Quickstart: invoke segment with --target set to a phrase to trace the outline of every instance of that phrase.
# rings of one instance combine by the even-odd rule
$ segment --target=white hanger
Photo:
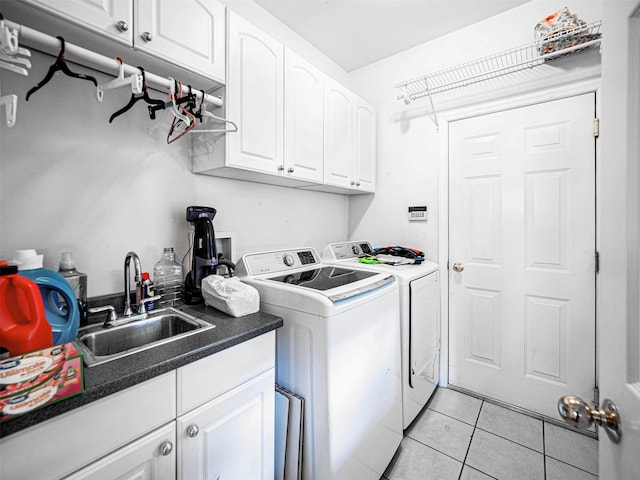
[[[121,58],[116,57],[120,64],[119,74],[114,80],[98,86],[96,92],[98,102],[103,102],[104,91],[122,87],[129,85],[134,95],[141,95],[143,92],[143,76],[139,73],[133,74],[129,77],[125,77],[124,72],[124,64]]]
[[[187,127],[191,126],[191,119],[186,115],[180,112],[175,101],[176,92],[175,91],[175,81],[172,77],[168,77],[170,84],[170,109],[174,116],[179,119],[186,123]]]
[[[8,63],[2,60],[0,60],[0,68],[2,68],[13,72],[24,76],[28,76],[28,70],[24,68],[20,67],[17,66],[12,63]]]
[[[4,105],[5,109],[6,119],[6,123],[9,128],[13,127],[16,121],[17,107],[18,96],[14,94],[4,96],[0,96],[0,106]]]
[[[206,110],[206,104],[204,100],[204,92],[202,92],[203,97],[202,102],[200,105],[200,113],[202,117],[206,117],[211,118],[217,121],[232,125],[232,129],[209,129],[191,130],[191,133],[232,133],[238,131],[238,127],[235,122],[217,116],[210,112]]]
[[[20,55],[30,57],[32,52],[19,46],[18,39],[18,33],[17,29],[11,29],[4,25],[4,19],[0,16],[0,67],[13,72],[24,76],[28,76],[28,69],[31,68],[31,63],[27,58],[17,57],[14,55]]]
[[[30,57],[32,53],[27,49],[19,46],[18,33],[18,29],[11,29],[4,24],[4,19],[0,17],[0,48],[6,55],[20,55]]]

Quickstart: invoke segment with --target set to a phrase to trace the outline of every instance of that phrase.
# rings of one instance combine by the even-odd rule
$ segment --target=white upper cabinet
[[[112,0],[108,1],[86,0],[23,0],[24,4],[29,4],[47,12],[62,18],[71,23],[102,35],[106,35],[124,44],[133,45],[133,8],[132,0]]]
[[[360,190],[368,192],[375,192],[376,176],[376,116],[374,108],[356,96],[354,110],[355,136],[354,141],[355,153],[353,177],[355,184],[351,185]]]
[[[284,94],[283,55],[283,46],[240,17],[230,11],[228,26],[228,55],[226,116],[238,124],[238,132],[227,135],[227,165],[243,168],[252,171],[279,174],[283,169],[283,100]]]
[[[82,39],[81,47],[87,43],[92,49],[101,50],[105,53],[115,51],[105,44],[104,38],[117,41],[162,61],[151,63],[151,68],[156,69],[155,63],[170,64],[169,68],[161,68],[162,73],[182,77],[181,72],[176,72],[174,66],[223,84],[225,80],[225,15],[226,7],[216,0],[25,0],[10,3],[7,14],[26,19],[26,25],[32,24],[30,12],[34,14],[33,25],[46,31],[55,29],[50,25],[52,18],[42,14],[56,15],[58,22],[63,21],[78,27],[74,33],[89,31],[102,37],[102,44],[96,41],[97,37],[87,38],[86,33],[75,38]],[[117,53],[126,59],[137,54],[131,51]],[[150,58],[146,56],[139,61],[143,65],[148,65]]]
[[[353,94],[340,84],[327,77],[325,81],[324,112],[324,184],[349,188],[352,177],[353,163],[353,109],[354,105]]]
[[[331,79],[326,78],[325,83],[324,152],[324,184],[350,190],[345,193],[375,193],[376,145],[376,117],[374,108],[344,87]],[[327,189],[331,191],[340,191],[333,189]]]
[[[324,110],[323,102],[324,94],[324,74],[291,50],[285,48],[284,143],[284,160],[285,174],[297,178],[309,180],[319,183],[323,182],[323,163],[324,153],[323,126]]]
[[[194,173],[344,194],[371,193],[375,191],[375,110],[336,81],[327,76],[316,67],[230,10],[227,19],[227,71],[225,117],[238,124],[238,132],[227,133],[224,137],[214,134],[193,136],[191,153]]]
[[[171,62],[184,68],[224,83],[225,79],[225,6],[214,0],[136,0],[135,5],[135,22],[134,47],[138,50]]]

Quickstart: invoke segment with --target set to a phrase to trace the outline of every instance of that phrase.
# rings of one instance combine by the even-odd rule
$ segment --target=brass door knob
[[[585,401],[578,397],[574,396],[562,396],[558,402],[558,410],[561,416],[568,424],[580,429],[586,429],[591,426],[594,422],[603,427],[611,440],[616,444],[620,442],[622,436],[620,415],[616,406],[611,400],[605,399],[600,408],[596,408],[592,409]]]
[[[453,270],[456,272],[461,272],[464,270],[464,266],[462,263],[458,262],[455,262],[453,266]]]

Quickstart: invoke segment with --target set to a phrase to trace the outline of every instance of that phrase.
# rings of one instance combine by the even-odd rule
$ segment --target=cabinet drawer
[[[215,398],[265,371],[275,367],[275,332],[272,331],[222,351],[211,356],[177,369],[178,416]]]
[[[0,478],[16,480],[30,480],[39,475],[46,475],[46,478],[57,479],[74,471],[158,427],[175,419],[176,406],[175,385],[175,372],[171,372],[97,401],[5,438],[0,444],[3,460],[0,464]]]

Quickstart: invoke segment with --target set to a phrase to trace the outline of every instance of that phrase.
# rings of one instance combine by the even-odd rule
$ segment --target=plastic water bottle
[[[183,266],[175,260],[175,253],[173,247],[166,247],[163,252],[160,260],[154,265],[153,274],[153,279],[155,294],[162,296],[158,303],[159,308],[179,305],[183,302]]]

